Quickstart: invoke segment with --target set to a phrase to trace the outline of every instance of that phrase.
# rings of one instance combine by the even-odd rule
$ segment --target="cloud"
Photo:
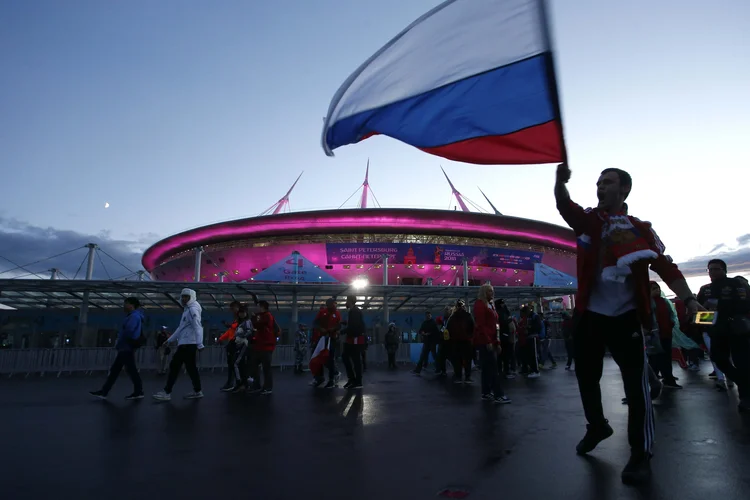
[[[141,256],[146,247],[159,237],[153,234],[127,235],[133,239],[125,240],[113,239],[108,231],[103,231],[96,235],[83,234],[75,231],[38,227],[15,219],[0,217],[0,279],[18,277],[49,278],[51,268],[58,268],[64,277],[73,278],[77,273],[77,278],[85,277],[87,249],[82,247],[88,243],[94,243],[99,246],[94,267],[94,279],[122,278],[142,269]],[[14,269],[16,265],[23,265],[26,269]],[[38,273],[38,277],[29,272]],[[48,257],[64,254],[54,258]]]
[[[739,248],[731,249],[716,253],[713,251],[707,255],[703,256],[695,257],[685,262],[679,264],[680,269],[686,277],[702,275],[706,275],[707,262],[711,259],[720,259],[725,261],[730,275],[739,274],[746,274],[750,273],[750,246],[743,248]],[[737,239],[738,242],[746,241],[750,241],[750,235],[746,235]],[[720,248],[725,249],[726,245],[720,245],[715,248]]]

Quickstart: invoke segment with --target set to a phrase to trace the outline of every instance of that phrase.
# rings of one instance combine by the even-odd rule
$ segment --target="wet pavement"
[[[167,403],[123,401],[131,389],[128,378],[121,378],[106,403],[88,398],[87,391],[98,387],[104,376],[0,380],[0,431],[0,489],[8,500],[51,498],[133,500],[180,498],[330,499],[429,499],[448,488],[469,498],[609,500],[653,498],[745,500],[750,497],[750,417],[736,413],[736,391],[718,394],[705,374],[675,370],[686,389],[664,393],[657,407],[657,440],[651,485],[637,488],[622,485],[619,472],[627,460],[626,407],[621,404],[622,388],[615,364],[608,362],[603,380],[604,408],[616,433],[587,458],[577,457],[573,449],[585,430],[574,374],[560,368],[545,371],[540,379],[506,381],[506,389],[514,404],[501,406],[480,402],[478,386],[459,386],[427,376],[415,377],[405,367],[396,372],[370,370],[364,391],[314,390],[307,386],[308,377],[276,372],[276,390],[270,397],[229,395],[218,392],[224,377],[203,373],[205,399],[192,402],[177,398]],[[164,381],[151,374],[143,376],[147,394],[158,391]],[[176,382],[175,397],[190,389],[187,375]]]

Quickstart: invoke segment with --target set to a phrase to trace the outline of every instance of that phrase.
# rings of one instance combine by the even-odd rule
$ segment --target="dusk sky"
[[[292,196],[292,209],[336,208],[359,187],[369,157],[371,186],[382,206],[449,208],[450,191],[440,171],[442,164],[462,194],[485,207],[478,184],[504,214],[563,224],[553,204],[554,166],[475,166],[446,161],[382,136],[336,150],[336,158],[326,158],[319,143],[322,121],[335,90],[358,65],[418,16],[440,3],[436,0],[391,0],[241,1],[201,2],[189,0],[109,2],[72,0],[10,1],[0,2],[0,152],[4,191],[0,201],[0,255],[23,261],[69,249],[56,244],[58,231],[81,246],[96,234],[105,250],[134,253],[175,232],[216,221],[257,215],[279,199],[303,169],[305,173]],[[750,256],[747,216],[748,156],[746,151],[750,129],[750,3],[746,0],[678,0],[610,2],[591,0],[552,0],[552,18],[564,125],[573,177],[569,188],[574,199],[587,206],[595,202],[595,180],[604,167],[621,167],[633,174],[634,186],[629,202],[632,214],[652,222],[677,262],[716,252]]]

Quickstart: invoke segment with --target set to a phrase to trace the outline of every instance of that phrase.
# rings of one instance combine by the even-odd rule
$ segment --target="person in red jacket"
[[[471,373],[474,349],[473,342],[475,324],[471,314],[467,311],[463,300],[458,300],[454,309],[449,316],[445,327],[449,334],[451,348],[453,356],[452,363],[454,370],[454,383],[460,384],[463,383],[472,384]],[[465,373],[465,381],[462,377],[462,372]]]
[[[337,301],[333,298],[326,299],[326,306],[321,308],[313,322],[314,332],[313,340],[311,348],[314,350],[317,345],[318,341],[321,337],[330,337],[329,357],[326,364],[329,374],[329,380],[325,387],[329,389],[336,388],[339,380],[339,374],[335,363],[336,347],[341,327],[341,315],[337,308]],[[324,373],[314,374],[313,387],[319,387],[324,381]]]
[[[475,322],[474,335],[474,344],[478,347],[480,359],[482,382],[482,400],[491,400],[499,404],[507,404],[512,401],[506,397],[500,382],[497,360],[497,355],[500,348],[498,322],[498,316],[493,302],[494,298],[494,288],[489,284],[485,284],[480,287],[478,298],[474,305],[474,318]]]
[[[254,317],[253,322],[255,333],[252,345],[252,351],[250,359],[250,371],[253,382],[253,393],[260,393],[264,395],[268,395],[272,393],[273,385],[273,379],[271,366],[272,356],[276,346],[275,325],[275,320],[269,310],[269,305],[267,301],[263,300],[258,302],[259,309],[259,313]],[[261,391],[259,369],[262,366],[263,372],[263,387]]]
[[[576,447],[577,454],[583,455],[593,451],[600,442],[610,437],[614,432],[604,415],[600,386],[605,350],[609,349],[621,372],[625,391],[629,402],[628,437],[632,455],[620,476],[624,483],[642,483],[651,477],[650,462],[655,431],[649,386],[643,382],[648,379],[648,365],[645,360],[643,330],[650,331],[652,322],[649,269],[655,271],[693,313],[703,308],[697,301],[679,269],[665,253],[665,246],[650,224],[630,215],[625,201],[632,189],[632,178],[626,171],[610,167],[602,171],[597,182],[598,207],[586,209],[572,201],[566,186],[572,175],[567,163],[558,165],[554,193],[558,211],[567,224],[573,229],[577,238],[577,278],[575,347],[576,351],[576,373],[585,415],[588,422],[586,434]]]
[[[218,339],[218,343],[226,342],[226,346],[225,350],[226,354],[227,368],[228,376],[227,381],[220,391],[228,392],[232,391],[235,386],[236,381],[234,368],[236,360],[237,347],[234,341],[236,330],[239,324],[237,317],[239,311],[242,305],[239,301],[234,301],[230,303],[229,308],[233,315],[233,322],[222,322],[227,329]]]

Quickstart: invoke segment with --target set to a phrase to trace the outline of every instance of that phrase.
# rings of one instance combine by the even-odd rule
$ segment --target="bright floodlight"
[[[352,283],[353,288],[357,289],[361,289],[365,288],[369,285],[369,281],[365,278],[356,278]]]

